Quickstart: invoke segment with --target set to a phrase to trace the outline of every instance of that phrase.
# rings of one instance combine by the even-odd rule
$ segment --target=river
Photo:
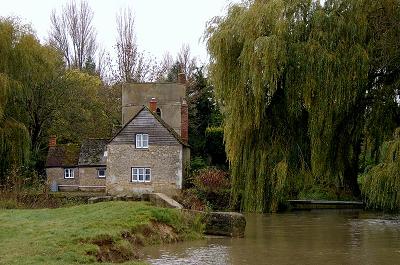
[[[386,215],[379,213],[366,212],[361,210],[312,210],[273,214],[246,214],[247,224],[245,238],[225,238],[211,237],[204,240],[179,243],[146,248],[145,252],[148,262],[155,265],[162,264],[192,265],[212,264],[225,265],[288,264],[314,264],[318,265],[339,264],[360,264],[364,265],[373,264],[381,265],[386,264],[391,265],[400,264],[400,215]]]

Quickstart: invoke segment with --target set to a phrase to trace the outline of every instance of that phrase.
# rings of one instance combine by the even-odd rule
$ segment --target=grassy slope
[[[71,264],[96,263],[96,257],[85,254],[89,251],[94,252],[98,251],[98,246],[90,243],[90,239],[105,235],[110,236],[116,240],[121,240],[121,232],[131,230],[141,225],[149,224],[151,220],[169,224],[184,238],[200,236],[194,230],[200,231],[202,228],[188,225],[188,221],[177,210],[157,208],[141,202],[106,202],[89,205],[83,205],[66,208],[26,210],[0,210],[0,264]]]

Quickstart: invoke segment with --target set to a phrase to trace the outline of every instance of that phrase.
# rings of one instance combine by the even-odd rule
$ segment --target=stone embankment
[[[212,235],[216,235],[234,237],[243,237],[245,231],[246,221],[244,215],[240,213],[234,212],[210,212],[208,213],[204,213],[204,218],[206,226],[205,229],[205,234]]]
[[[180,209],[195,215],[200,215],[205,225],[205,229],[204,233],[208,235],[213,235],[235,237],[243,237],[246,224],[245,218],[243,214],[235,212],[207,212],[187,210],[183,209],[182,205],[166,195],[161,193],[147,193],[145,194],[138,194],[127,196],[105,196],[93,197],[88,200],[88,203],[94,203],[110,201],[149,201],[155,206]]]

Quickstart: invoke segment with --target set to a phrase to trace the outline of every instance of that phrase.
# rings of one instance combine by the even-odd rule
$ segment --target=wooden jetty
[[[296,210],[320,209],[360,209],[364,208],[364,203],[361,201],[341,201],[319,200],[288,200],[289,203],[291,207],[291,209]]]

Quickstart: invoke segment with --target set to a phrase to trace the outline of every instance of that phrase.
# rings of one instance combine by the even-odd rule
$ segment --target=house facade
[[[135,83],[125,84],[122,88],[122,121],[123,127],[113,136],[111,140],[85,141],[80,148],[75,148],[74,159],[65,159],[67,153],[61,150],[66,146],[50,146],[48,156],[46,170],[50,186],[59,190],[104,190],[111,195],[125,195],[136,193],[161,192],[170,195],[174,195],[182,188],[182,184],[190,159],[190,150],[188,144],[188,107],[186,101],[186,87],[184,79],[180,78],[180,83]],[[54,159],[58,155],[59,159]]]
[[[106,181],[107,193],[111,195],[125,195],[133,193],[138,193],[161,192],[169,195],[173,195],[182,188],[182,182],[187,164],[190,158],[189,147],[174,130],[164,122],[161,119],[157,114],[144,105],[133,118],[129,121],[126,124],[109,143],[107,147],[107,176]]]
[[[79,190],[84,191],[105,191],[106,187],[106,158],[104,154],[108,140],[104,139],[86,139],[81,145],[73,144],[69,144],[57,145],[55,135],[50,139],[46,167],[47,181],[53,191],[75,191]]]

